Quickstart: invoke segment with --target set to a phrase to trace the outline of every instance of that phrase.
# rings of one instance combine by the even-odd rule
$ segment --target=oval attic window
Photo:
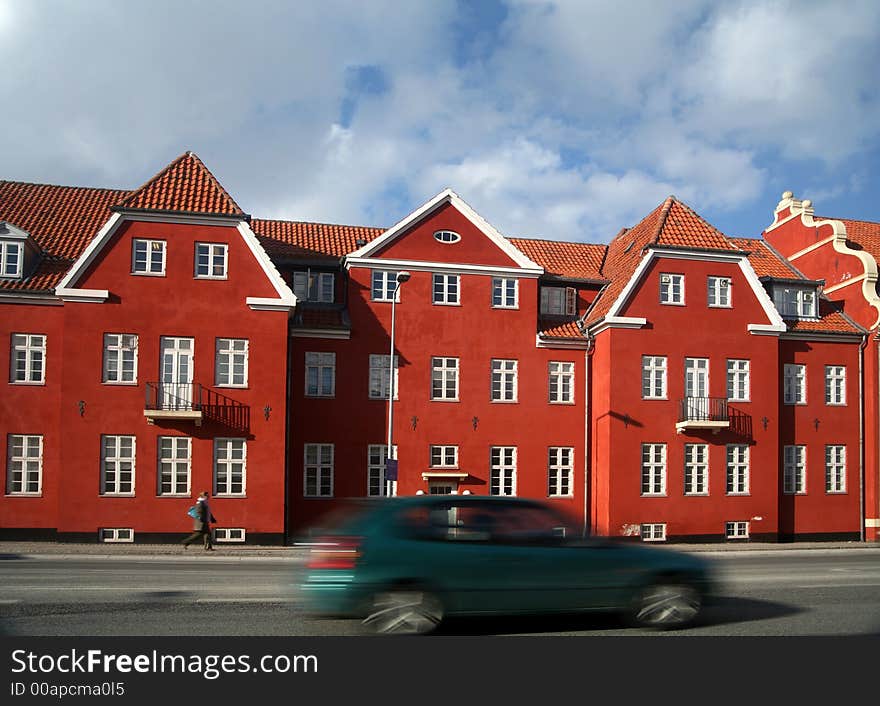
[[[461,240],[461,236],[456,232],[449,230],[440,230],[434,233],[434,238],[439,242],[448,244],[455,243]]]

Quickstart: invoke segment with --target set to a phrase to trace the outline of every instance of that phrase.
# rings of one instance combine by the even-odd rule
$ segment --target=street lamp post
[[[392,465],[392,440],[393,418],[393,404],[395,393],[394,355],[395,351],[395,307],[401,285],[410,279],[410,272],[402,271],[396,274],[396,285],[392,297],[390,341],[389,372],[389,394],[388,417],[388,434],[386,464],[386,475],[385,482],[388,482],[389,469]],[[394,468],[393,477],[397,480],[397,469]]]

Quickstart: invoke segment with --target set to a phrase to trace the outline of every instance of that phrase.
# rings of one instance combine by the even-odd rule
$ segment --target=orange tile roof
[[[350,325],[344,312],[341,308],[325,309],[320,309],[300,306],[295,316],[294,323],[299,327],[311,329],[349,329]]]
[[[156,175],[125,198],[118,206],[122,208],[242,216],[246,215],[197,156],[191,152],[185,152]]]
[[[272,220],[252,219],[251,227],[270,256],[287,257],[341,257],[352,252],[360,247],[359,240],[369,242],[381,235],[385,229],[368,227]]]
[[[843,303],[819,298],[819,320],[799,319],[785,319],[789,332],[806,333],[851,333],[856,334],[865,333],[864,329],[857,324],[843,312]]]
[[[845,219],[834,219],[841,221],[845,226],[848,240],[856,244],[869,253],[878,261],[880,261],[880,224],[866,221],[861,221]],[[817,216],[816,220],[820,220]]]
[[[585,336],[578,325],[577,321],[561,321],[557,318],[548,318],[540,317],[538,323],[538,334],[543,337],[548,338],[559,338],[578,339],[585,340]]]
[[[780,254],[773,249],[763,240],[743,238],[731,238],[731,242],[744,251],[749,252],[748,259],[758,277],[770,277],[784,279],[807,279],[797,270]]]
[[[53,290],[77,258],[111,215],[109,208],[126,197],[130,192],[119,190],[37,184],[0,180],[0,219],[8,222],[29,233],[42,250],[44,257],[34,273],[21,281],[0,279],[0,290],[20,290],[43,292]]]
[[[531,260],[543,267],[547,274],[564,278],[602,280],[601,268],[608,246],[603,244],[564,242],[534,239],[510,238],[510,242]]]

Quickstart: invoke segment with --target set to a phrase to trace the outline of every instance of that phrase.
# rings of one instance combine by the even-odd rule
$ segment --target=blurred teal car
[[[432,633],[447,616],[499,615],[619,611],[637,626],[678,629],[694,622],[712,589],[713,573],[710,563],[698,557],[664,548],[574,536],[554,508],[536,501],[506,497],[427,495],[403,498],[388,498],[353,503],[323,525],[321,537],[313,539],[303,593],[308,609],[315,615],[359,618],[370,632],[416,634]]]

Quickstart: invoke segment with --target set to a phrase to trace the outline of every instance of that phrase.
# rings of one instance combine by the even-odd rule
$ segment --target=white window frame
[[[397,480],[387,480],[385,476],[387,457],[387,444],[370,444],[367,450],[367,497],[393,497],[397,495]],[[397,445],[392,445],[392,459],[396,461],[398,450]]]
[[[492,278],[492,308],[501,309],[518,309],[519,280],[515,278]]]
[[[750,447],[745,444],[728,444],[726,448],[726,494],[730,496],[748,495],[750,491]]]
[[[725,535],[727,539],[748,539],[750,535],[750,523],[747,521],[727,521],[725,525]]]
[[[454,231],[446,229],[436,231],[433,235],[434,239],[443,244],[453,244],[459,242],[461,239],[461,235]]]
[[[490,400],[494,403],[514,403],[518,401],[518,361],[509,359],[491,359],[490,388]]]
[[[825,446],[825,478],[826,494],[844,494],[847,492],[846,487],[846,446],[841,444],[830,444]]]
[[[332,498],[334,494],[334,463],[335,449],[334,444],[316,443],[305,443],[304,447],[303,498]],[[312,460],[309,455],[313,454]]]
[[[709,445],[701,443],[690,443],[684,445],[684,496],[709,496]]]
[[[110,497],[133,497],[136,493],[136,437],[132,435],[101,435],[100,495]],[[126,490],[122,490],[126,485],[130,487]],[[130,455],[125,455],[126,449]],[[124,468],[127,463],[129,468]],[[131,477],[125,479],[126,475]]]
[[[667,481],[667,447],[665,443],[641,443],[641,497],[661,497],[666,495]]]
[[[570,361],[549,361],[548,366],[548,400],[550,404],[558,404],[571,405],[575,404],[575,363]]]
[[[237,543],[242,544],[246,542],[246,528],[218,527],[213,527],[213,539],[214,543]]]
[[[10,383],[25,385],[45,385],[46,365],[47,339],[46,334],[12,333],[11,338],[10,375]]]
[[[659,280],[659,302],[664,305],[685,306],[685,278],[684,274],[676,273],[660,273]]]
[[[221,243],[195,242],[195,252],[194,275],[196,279],[204,279],[225,280],[228,276],[228,244]],[[219,263],[222,269],[220,274],[216,274],[215,270]],[[204,257],[207,257],[207,263],[203,264],[200,260]]]
[[[5,241],[0,241],[0,278],[21,279],[23,272],[23,266],[24,248],[23,243],[14,241]],[[13,252],[15,253],[15,270],[10,270],[10,262],[14,259],[10,257]]]
[[[577,289],[573,287],[563,287],[541,286],[540,291],[540,313],[553,316],[573,316],[577,314]]]
[[[305,397],[314,398],[335,398],[336,352],[305,352]],[[314,385],[309,379],[314,372]],[[327,374],[329,370],[329,389]]]
[[[430,400],[435,401],[450,401],[455,402],[459,401],[459,380],[460,376],[459,357],[435,356],[432,359],[431,394]]]
[[[138,334],[114,333],[104,333],[103,338],[103,357],[102,380],[103,384],[130,385],[137,384],[138,360]],[[115,367],[111,371],[111,364]]]
[[[783,318],[802,318],[813,319],[817,318],[817,305],[818,295],[815,290],[791,287],[782,287],[776,286],[774,290],[773,303]]]
[[[802,445],[784,445],[783,450],[783,493],[788,495],[801,494],[806,494],[806,446]]]
[[[217,338],[215,342],[215,386],[227,388],[247,388],[249,384],[249,339],[233,338]],[[240,375],[241,382],[236,382],[236,376]],[[226,370],[225,374],[221,371]]]
[[[783,377],[783,402],[787,405],[803,405],[807,404],[807,389],[806,368],[806,364],[784,364]]]
[[[101,543],[133,543],[135,535],[133,528],[100,528],[98,535],[98,541]]]
[[[750,402],[750,361],[747,359],[727,359],[727,397],[728,401],[742,402]]]
[[[335,273],[329,272],[314,272],[310,269],[305,271],[295,271],[292,276],[294,293],[299,301],[323,303],[335,303]]]
[[[371,301],[378,302],[400,302],[400,289],[397,281],[398,271],[380,270],[372,270],[371,275]]]
[[[548,447],[548,497],[573,497],[574,447]]]
[[[642,399],[667,400],[667,356],[660,356],[642,355]]]
[[[456,445],[430,445],[429,452],[430,456],[429,461],[430,467],[437,469],[442,468],[455,469],[459,468],[459,447]]]
[[[13,496],[40,496],[42,492],[43,448],[43,435],[15,434],[7,434],[7,458],[6,495]],[[20,447],[20,453],[16,453],[16,447]],[[35,484],[36,489],[27,489]]]
[[[730,277],[716,276],[708,276],[707,281],[708,296],[707,300],[709,308],[732,308],[731,286],[732,282]]]
[[[432,280],[432,302],[434,305],[451,306],[461,306],[461,280],[460,275],[444,273],[433,273]]]
[[[132,242],[131,269],[131,274],[141,276],[166,276],[167,243],[165,240],[134,238]],[[138,256],[138,246],[144,244],[145,254],[145,260],[141,269],[139,269]],[[151,257],[154,251],[160,251],[160,262],[156,263],[155,258]],[[158,269],[155,268],[158,263]]]
[[[189,497],[191,493],[192,447],[192,437],[180,436],[158,436],[157,441],[157,494],[162,497]],[[166,483],[169,489],[164,491]]]
[[[223,438],[214,438],[213,488],[215,497],[245,497],[247,490],[247,441],[243,438]],[[235,481],[236,470],[240,465],[240,480]],[[241,485],[236,490],[235,485]]]
[[[501,496],[516,496],[517,466],[517,446],[492,446],[490,450],[490,473],[489,494]]]
[[[666,541],[666,523],[643,523],[640,527],[640,535],[643,542],[661,542]]]
[[[370,354],[369,359],[369,385],[368,398],[378,400],[388,400],[390,391],[389,358],[388,354]],[[398,399],[399,393],[399,356],[395,355],[393,359],[394,367],[393,371],[394,379],[394,400]]]
[[[846,386],[846,366],[840,365],[825,365],[825,403],[829,406],[845,406],[847,403]]]

